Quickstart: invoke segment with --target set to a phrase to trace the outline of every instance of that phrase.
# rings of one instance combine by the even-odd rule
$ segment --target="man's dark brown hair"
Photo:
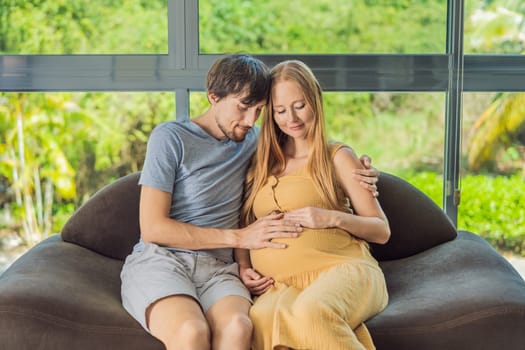
[[[242,101],[246,105],[253,105],[268,98],[270,86],[270,79],[269,68],[261,61],[251,56],[243,54],[233,54],[217,59],[211,67],[208,73],[206,84],[207,91],[212,93],[221,98],[231,95],[247,94]]]

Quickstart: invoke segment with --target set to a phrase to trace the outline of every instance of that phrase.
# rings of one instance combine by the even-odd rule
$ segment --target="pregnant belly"
[[[307,271],[311,271],[329,267],[337,264],[349,261],[352,257],[361,256],[361,249],[359,243],[345,231],[336,229],[330,229],[316,230],[306,229],[296,238],[273,239],[274,242],[285,243],[288,247],[283,249],[269,248],[259,249],[250,251],[251,260],[253,268],[263,275],[275,278],[284,277]]]

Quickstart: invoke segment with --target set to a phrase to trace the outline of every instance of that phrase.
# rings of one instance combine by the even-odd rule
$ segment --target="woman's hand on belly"
[[[263,276],[261,275],[251,267],[240,267],[240,276],[242,281],[248,289],[252,295],[256,295],[257,296],[262,294],[272,287],[274,281],[272,278]]]
[[[335,227],[335,211],[327,209],[315,207],[303,207],[305,208],[296,209],[285,213],[284,219],[294,223],[298,224],[303,227],[314,229],[319,229],[330,228]]]

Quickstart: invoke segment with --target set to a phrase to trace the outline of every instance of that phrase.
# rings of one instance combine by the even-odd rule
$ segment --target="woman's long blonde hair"
[[[325,202],[333,209],[343,209],[345,200],[344,195],[338,183],[329,148],[326,133],[323,103],[322,90],[318,81],[308,66],[299,60],[290,60],[279,63],[271,69],[271,89],[277,81],[292,81],[297,83],[303,91],[306,102],[312,110],[314,115],[314,121],[310,130],[308,130],[307,137],[310,147],[307,166],[307,171],[313,180],[314,186]],[[270,91],[270,96],[263,112],[263,116],[257,148],[246,176],[244,202],[241,212],[241,225],[245,226],[255,221],[255,216],[253,212],[253,204],[256,195],[265,184],[269,176],[281,173],[285,168],[285,156],[283,150],[288,136],[280,130],[274,119],[273,103]]]

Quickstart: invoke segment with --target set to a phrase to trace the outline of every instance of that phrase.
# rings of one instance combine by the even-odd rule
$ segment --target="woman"
[[[247,225],[261,217],[277,212],[283,213],[283,220],[288,220],[303,228],[298,238],[273,240],[286,245],[287,249],[236,250],[236,258],[240,266],[243,281],[254,295],[259,295],[249,312],[255,329],[253,349],[374,349],[374,344],[363,322],[381,311],[386,306],[388,299],[383,273],[369,251],[368,242],[386,243],[391,235],[388,222],[376,198],[349,175],[353,170],[362,166],[354,151],[342,144],[328,143],[326,137],[321,87],[310,69],[301,61],[285,61],[272,68],[272,86],[253,163],[247,175],[245,201],[241,215],[242,224]]]

